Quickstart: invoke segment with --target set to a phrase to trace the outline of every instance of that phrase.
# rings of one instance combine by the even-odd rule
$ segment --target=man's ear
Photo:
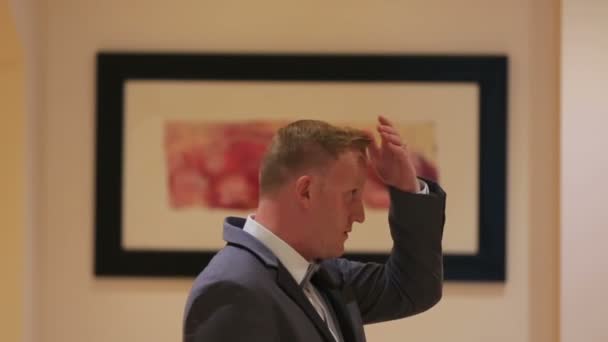
[[[295,196],[298,203],[305,208],[309,208],[311,203],[311,198],[312,178],[309,174],[298,177],[295,183]]]

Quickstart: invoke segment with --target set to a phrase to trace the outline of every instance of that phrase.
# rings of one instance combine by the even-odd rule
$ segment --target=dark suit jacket
[[[328,342],[334,341],[328,329],[293,278],[272,252],[256,239],[242,230],[246,219],[230,217],[224,222],[224,238],[227,242],[195,281],[186,304],[184,327],[184,342],[231,341],[277,341]],[[390,188],[391,202],[388,219],[394,244],[390,255],[384,264],[354,262],[341,258],[322,261],[326,284],[321,290],[332,307],[345,342],[365,341],[363,324],[401,318],[425,311],[440,300],[443,280],[441,243],[445,214],[445,194],[438,185],[428,182],[431,195],[409,194]]]

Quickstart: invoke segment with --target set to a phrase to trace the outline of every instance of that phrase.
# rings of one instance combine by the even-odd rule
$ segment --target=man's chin
[[[332,258],[338,258],[343,256],[345,252],[345,249],[343,245],[340,249],[336,251],[335,255],[332,256]]]

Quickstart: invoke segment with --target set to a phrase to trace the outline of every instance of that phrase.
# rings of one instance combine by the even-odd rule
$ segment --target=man
[[[442,289],[442,258],[441,241],[444,221],[445,194],[435,183],[418,180],[408,151],[391,122],[380,115],[377,129],[381,137],[381,144],[377,145],[372,134],[361,131],[335,127],[321,121],[303,120],[288,125],[277,132],[262,163],[260,174],[260,200],[256,213],[245,219],[229,217],[224,222],[224,238],[228,243],[213,259],[195,281],[186,305],[184,328],[184,342],[217,341],[365,341],[363,324],[401,318],[427,310],[440,300]],[[386,264],[362,263],[339,258],[344,252],[344,245],[354,222],[363,222],[365,218],[362,197],[369,162],[389,189],[391,202],[388,218],[394,245]]]

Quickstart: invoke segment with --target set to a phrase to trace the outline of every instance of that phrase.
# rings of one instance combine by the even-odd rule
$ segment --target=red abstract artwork
[[[258,198],[258,172],[263,155],[275,131],[287,122],[271,121],[256,121],[236,123],[206,123],[183,121],[170,121],[165,124],[165,148],[167,164],[170,208],[177,209],[197,207],[245,210],[256,209]],[[389,204],[388,191],[370,167],[364,195],[365,205],[370,208],[387,208]],[[419,176],[433,180],[438,180],[438,171],[436,165],[422,154],[414,150],[414,161]]]

